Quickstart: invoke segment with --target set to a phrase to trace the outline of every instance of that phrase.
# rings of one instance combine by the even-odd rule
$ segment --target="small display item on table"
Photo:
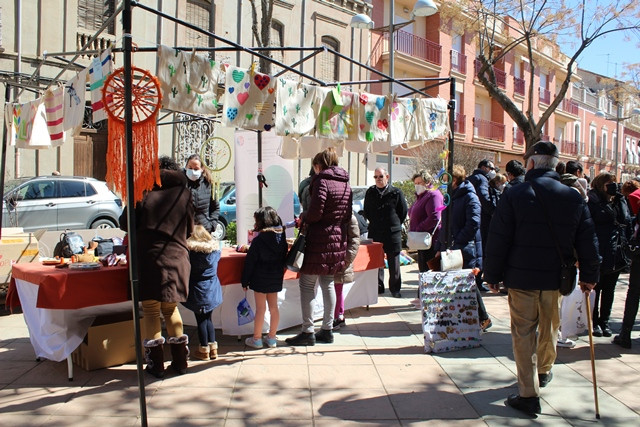
[[[443,272],[428,271],[419,274],[420,300],[422,311],[423,329],[425,340],[425,353],[438,353],[480,346],[480,328],[478,314],[478,304],[475,289],[475,276],[472,269],[462,269]]]

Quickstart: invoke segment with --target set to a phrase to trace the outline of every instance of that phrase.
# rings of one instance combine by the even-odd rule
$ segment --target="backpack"
[[[91,241],[97,242],[97,246],[94,250],[94,254],[97,256],[101,256],[110,254],[114,252],[114,244],[113,239],[104,239],[100,237],[96,237]]]
[[[69,231],[66,231],[60,235],[60,241],[56,245],[54,249],[53,255],[56,256],[68,258],[75,254],[82,254],[84,250],[84,243],[82,237],[77,233]]]

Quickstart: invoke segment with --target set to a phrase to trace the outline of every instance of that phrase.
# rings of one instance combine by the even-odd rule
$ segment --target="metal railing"
[[[573,115],[577,116],[579,111],[579,107],[577,103],[574,100],[565,98],[560,105],[561,110]]]
[[[551,97],[550,92],[548,89],[540,87],[539,90],[539,102],[547,104],[550,104],[550,99]]]
[[[521,78],[517,77],[514,76],[514,93],[519,95],[524,96],[525,92],[525,80]]]
[[[493,67],[493,69],[496,79],[496,83],[498,87],[502,88],[506,88],[506,72],[497,68]],[[482,67],[482,62],[478,59],[474,59],[474,66],[475,76],[477,76],[479,72]]]
[[[441,65],[441,46],[438,44],[402,30],[398,30],[395,34],[394,39],[394,51],[405,54],[437,65]],[[389,33],[384,33],[384,46],[378,45],[372,56],[374,58],[381,56],[382,52],[389,52]]]
[[[452,49],[450,53],[451,53],[451,69],[459,72],[462,74],[466,74],[466,62],[467,56],[457,51]]]
[[[520,147],[524,146],[525,142],[524,134],[522,130],[518,128],[515,128],[513,143],[513,146]]]
[[[560,151],[562,154],[575,156],[578,154],[579,144],[578,142],[559,139],[561,140],[555,140],[557,146],[559,142],[560,147]]]
[[[460,113],[455,113],[454,129],[452,130],[456,133],[465,134],[466,128],[465,121],[466,123],[466,115],[458,114]]]
[[[475,116],[473,120],[474,130],[474,136],[504,142],[505,138],[505,126],[504,124],[481,119],[475,118]]]

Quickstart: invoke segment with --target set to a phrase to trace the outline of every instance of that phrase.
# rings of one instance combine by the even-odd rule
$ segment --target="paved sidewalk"
[[[282,425],[286,426],[413,425],[436,420],[443,424],[460,426],[495,425],[602,425],[621,426],[640,425],[640,335],[636,326],[632,351],[610,344],[611,338],[595,338],[601,421],[595,421],[588,337],[582,337],[574,349],[559,349],[552,383],[542,390],[542,415],[533,421],[503,404],[507,394],[517,393],[515,367],[511,347],[507,301],[505,295],[485,295],[485,302],[494,324],[482,337],[482,347],[432,356],[424,354],[420,312],[409,305],[417,290],[417,265],[403,267],[403,298],[397,299],[385,294],[374,307],[350,310],[347,315],[347,326],[335,334],[335,344],[258,350],[247,348],[234,337],[219,337],[220,357],[214,362],[191,362],[188,375],[177,376],[170,372],[163,381],[146,376],[147,413],[149,426],[211,426]],[[0,315],[0,424],[8,426],[54,425],[59,426],[139,426],[137,377],[134,364],[88,372],[76,366],[74,382],[67,382],[65,362],[35,361],[23,315]],[[613,314],[613,330],[619,329],[627,289],[624,275],[618,286]],[[279,334],[280,341],[299,332],[297,327]],[[191,327],[187,332],[196,343],[195,330]]]

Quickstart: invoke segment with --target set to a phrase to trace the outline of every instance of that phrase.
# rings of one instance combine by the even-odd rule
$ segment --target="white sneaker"
[[[568,339],[558,339],[557,344],[558,347],[571,348],[575,347],[576,346],[576,342],[572,340],[567,338]]]

